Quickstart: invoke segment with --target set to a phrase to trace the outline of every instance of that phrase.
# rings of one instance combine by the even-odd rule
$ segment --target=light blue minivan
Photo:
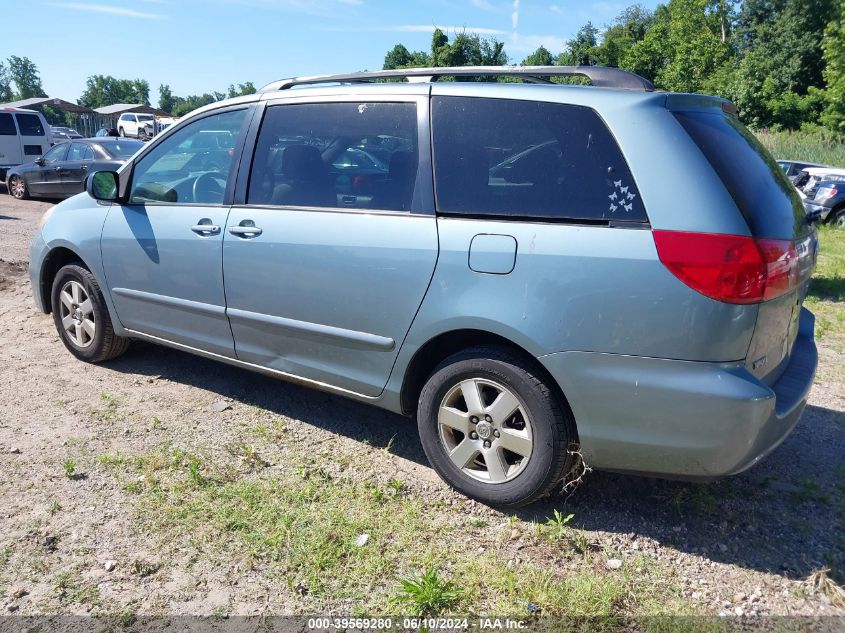
[[[620,70],[578,67],[425,68],[277,81],[256,94],[200,108],[152,141],[119,171],[89,175],[88,191],[49,209],[31,246],[30,273],[37,306],[53,317],[64,346],[83,362],[108,361],[125,351],[131,338],[154,342],[364,401],[417,419],[422,445],[434,469],[467,496],[504,508],[526,504],[548,493],[572,472],[578,452],[591,467],[699,480],[739,473],[765,456],[789,434],[803,411],[817,365],[812,316],[802,305],[817,254],[817,238],[788,179],[739,120],[731,103],[707,96],[656,92],[648,81]],[[552,75],[587,75],[593,86],[555,84]],[[504,74],[524,81],[495,82]]]

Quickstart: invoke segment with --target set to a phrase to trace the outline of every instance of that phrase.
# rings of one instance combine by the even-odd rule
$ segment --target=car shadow
[[[521,518],[542,523],[557,509],[574,515],[571,525],[584,530],[626,535],[642,540],[645,551],[649,541],[712,561],[802,579],[815,569],[828,568],[841,580],[845,565],[845,533],[841,528],[845,511],[845,412],[809,405],[794,432],[767,459],[743,474],[712,483],[690,483],[595,471],[588,473],[578,487],[512,513]],[[107,365],[113,370],[162,378],[208,390],[219,397],[262,408],[374,446],[386,448],[402,458],[427,466],[413,420],[356,402],[153,344],[134,343],[129,353]]]

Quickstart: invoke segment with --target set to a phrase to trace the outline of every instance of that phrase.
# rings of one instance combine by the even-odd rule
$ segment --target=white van
[[[40,112],[20,108],[0,107],[0,182],[5,180],[6,173],[9,168],[19,164],[33,161],[46,152],[53,144],[51,130],[44,117]]]

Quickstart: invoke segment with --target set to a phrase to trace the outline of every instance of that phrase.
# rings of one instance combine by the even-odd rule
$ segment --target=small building
[[[97,122],[97,115],[95,111],[87,107],[57,98],[41,97],[35,97],[0,105],[6,107],[24,108],[44,112],[45,106],[55,111],[68,113],[68,124],[85,137],[94,136],[99,126]]]

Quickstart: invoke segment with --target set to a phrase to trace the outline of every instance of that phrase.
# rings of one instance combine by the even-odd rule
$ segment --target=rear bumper
[[[799,330],[788,367],[775,385],[769,387],[751,374],[740,364],[716,364],[582,352],[563,352],[544,356],[539,359],[559,383],[571,406],[577,425],[581,447],[586,463],[596,468],[688,479],[713,479],[741,472],[756,463],[777,447],[793,429],[803,412],[817,366],[813,314],[804,309],[801,314]]]
[[[39,311],[46,313],[50,311],[48,306],[44,303],[43,290],[41,283],[41,272],[48,249],[40,231],[33,238],[30,243],[29,252],[29,274],[34,302]]]
[[[804,201],[804,205],[805,211],[808,217],[817,218],[823,222],[826,221],[832,209],[831,207],[816,204],[808,201]]]

